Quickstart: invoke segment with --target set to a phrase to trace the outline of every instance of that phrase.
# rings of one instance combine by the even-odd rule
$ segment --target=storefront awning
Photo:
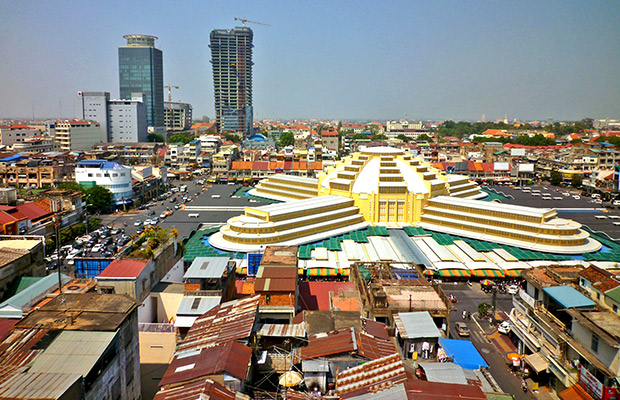
[[[436,275],[442,277],[470,277],[471,275],[469,271],[468,270],[460,269],[443,269],[445,270],[440,270],[436,272]]]
[[[471,275],[472,277],[491,278],[495,278],[504,277],[505,275],[501,270],[487,269],[480,269],[476,270],[470,270]]]
[[[525,357],[524,360],[527,363],[533,368],[536,373],[539,373],[546,370],[549,366],[548,362],[539,354],[541,353],[535,353]]]
[[[580,385],[576,384],[565,390],[559,393],[559,397],[563,400],[594,400]]]
[[[521,277],[521,270],[520,270],[514,269],[516,270],[505,270],[504,272],[504,276],[507,277],[514,277],[516,278]]]

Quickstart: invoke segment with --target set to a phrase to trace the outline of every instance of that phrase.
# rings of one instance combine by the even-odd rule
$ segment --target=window
[[[88,173],[88,177],[93,177],[93,174],[92,173]]]
[[[592,335],[591,346],[592,352],[593,350],[596,354],[598,351],[599,342],[599,338],[597,335],[593,334]]]
[[[613,307],[613,311],[617,313],[618,311],[618,306],[614,304]]]

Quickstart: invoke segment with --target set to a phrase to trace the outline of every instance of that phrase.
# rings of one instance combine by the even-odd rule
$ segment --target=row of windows
[[[113,189],[126,188],[130,187],[129,183],[125,183],[127,184],[120,184],[104,185],[100,185],[104,187],[105,187],[109,189]]]
[[[524,225],[519,225],[512,221],[492,219],[481,217],[477,217],[473,215],[468,215],[466,216],[457,216],[458,219],[485,224],[490,224],[496,226],[502,226],[504,227],[542,234],[559,235],[573,235],[578,234],[578,229],[564,229],[560,228],[556,229],[548,228],[535,227]],[[447,213],[441,211],[428,209],[429,210],[425,210],[425,214],[443,216]]]
[[[433,221],[432,215],[426,215],[426,214],[421,217],[423,222],[437,223],[438,225],[457,228],[467,231],[472,231],[484,233],[502,237],[506,237],[522,241],[534,243],[548,244],[556,246],[567,246],[580,245],[584,243],[586,239],[585,238],[575,239],[563,239],[559,238],[555,239],[531,237],[531,235],[519,234],[512,232],[506,232],[502,230],[492,228],[487,226],[483,228],[478,227],[467,224],[459,223],[455,221],[447,221],[443,220]],[[426,220],[430,219],[432,221],[423,221]]]
[[[93,175],[96,175],[96,177],[102,177],[102,174],[100,173],[92,174],[94,173],[88,173],[88,177],[93,177]],[[118,173],[112,173],[111,176],[114,177],[118,177],[119,175]],[[110,177],[110,175],[109,173],[105,173],[104,172],[103,177]],[[121,171],[120,176],[122,176],[122,177],[126,176],[126,173]]]

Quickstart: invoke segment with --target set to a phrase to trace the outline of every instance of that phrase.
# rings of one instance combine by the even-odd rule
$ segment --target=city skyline
[[[77,90],[110,91],[113,98],[119,98],[117,52],[120,37],[127,34],[147,34],[159,37],[157,47],[165,53],[164,83],[181,87],[173,92],[173,100],[193,104],[195,119],[205,115],[214,118],[213,86],[208,45],[210,30],[235,28],[237,17],[268,23],[270,27],[247,25],[254,30],[254,119],[295,119],[479,119],[483,113],[488,121],[499,118],[577,120],[585,117],[614,119],[620,109],[620,75],[615,71],[620,59],[620,30],[613,18],[620,13],[620,3],[611,1],[501,4],[490,2],[459,3],[392,2],[384,5],[369,2],[313,3],[260,2],[249,4],[155,3],[152,14],[144,15],[144,9],[118,2],[79,4],[58,1],[36,5],[0,2],[0,50],[8,56],[0,68],[0,114],[0,118],[78,117]]]

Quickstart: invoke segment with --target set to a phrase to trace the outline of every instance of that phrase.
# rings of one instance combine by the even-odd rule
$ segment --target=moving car
[[[159,217],[160,218],[165,219],[168,215],[168,213],[164,211],[164,212],[161,213]]]
[[[144,222],[140,220],[136,220],[134,223],[135,228],[136,227],[140,227],[143,223]]]
[[[518,293],[519,291],[519,287],[516,285],[510,285],[507,290],[507,293],[513,295]]]
[[[455,327],[459,336],[464,337],[469,337],[470,335],[470,331],[468,327],[465,323],[461,322],[456,322],[455,325]]]
[[[510,322],[508,321],[503,321],[499,326],[498,328],[498,332],[504,334],[509,334],[511,328],[510,326]]]

